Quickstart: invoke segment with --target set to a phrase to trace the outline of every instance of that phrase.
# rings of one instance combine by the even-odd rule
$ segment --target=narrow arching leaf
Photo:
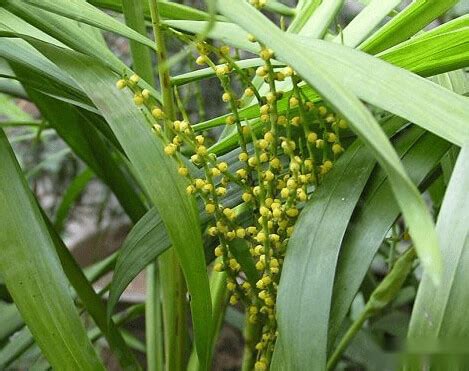
[[[5,369],[30,347],[34,342],[34,340],[29,329],[25,325],[11,337],[9,342],[4,345],[0,351],[0,369]]]
[[[66,219],[73,205],[74,201],[78,198],[85,188],[93,178],[94,176],[93,172],[88,168],[87,168],[76,177],[73,180],[67,188],[57,209],[55,217],[54,225],[57,230],[61,231],[64,225]]]
[[[466,308],[469,304],[469,297],[467,287],[468,274],[469,234],[469,200],[467,193],[469,186],[469,144],[462,148],[445,195],[437,223],[437,230],[443,250],[444,269],[442,284],[437,288],[426,275],[422,278],[413,310],[408,334],[412,341],[424,339],[429,341],[437,339],[446,339],[451,342],[457,339],[467,338],[469,334],[469,327],[466,319],[466,312],[461,308]]]
[[[364,53],[339,45],[318,40],[308,40],[302,39],[300,45],[308,46],[315,64],[328,71],[342,83],[342,85],[354,92],[360,98],[408,120],[440,136],[453,143],[460,145],[469,140],[469,111],[468,98],[463,97],[427,80],[391,65]],[[433,105],[427,105],[430,101]]]
[[[288,29],[288,32],[297,33],[301,31],[301,30],[311,17],[320,5],[323,0],[306,0],[304,1],[300,0],[297,5],[296,11],[297,13]]]
[[[368,149],[357,140],[341,157],[332,171],[314,194],[301,213],[293,234],[289,242],[280,282],[278,301],[278,318],[281,338],[284,343],[283,350],[275,349],[292,369],[303,369],[311,358],[316,361],[308,366],[315,370],[324,369],[326,362],[328,324],[335,269],[341,245],[348,223],[370,174],[376,162]],[[397,130],[403,123],[399,120],[388,121],[387,130],[391,133]],[[293,340],[287,328],[294,332],[297,339],[304,344],[300,345]],[[298,352],[293,356],[290,346],[292,340]],[[275,369],[282,369],[277,364]]]
[[[315,10],[298,33],[305,37],[316,38],[322,38],[326,33],[331,22],[332,22],[343,6],[344,0],[323,0],[319,6]]]
[[[383,169],[376,169],[368,184],[359,207],[351,220],[350,227],[345,235],[337,265],[330,317],[328,343],[332,344],[338,333],[341,325],[378,249],[390,228],[399,215],[399,208],[392,195],[392,191]],[[421,129],[414,128],[412,133],[408,132],[398,139],[396,148],[408,173],[416,184],[421,184],[431,171],[436,167],[443,156],[450,149],[450,144],[430,133],[423,134]]]
[[[62,16],[68,18],[94,26],[107,31],[114,32],[128,38],[136,41],[153,49],[155,48],[155,43],[146,37],[130,28],[88,3],[78,0],[62,0],[58,1],[46,0],[23,0],[23,2],[39,8]]]
[[[118,59],[107,47],[103,47],[101,43],[87,33],[82,31],[78,23],[74,21],[40,9],[25,3],[19,0],[7,0],[3,7],[8,11],[25,20],[29,25],[41,30],[45,33],[60,41],[60,42],[85,54],[94,56],[117,71],[124,71],[126,68],[125,64]],[[38,38],[37,33],[32,33],[31,30],[20,27],[14,27],[12,31]],[[44,40],[46,43],[50,40]]]
[[[406,65],[411,66],[410,70],[422,76],[431,76],[440,73],[465,67],[469,65],[469,27],[452,31],[419,37],[397,46],[377,55],[377,56],[386,61],[397,66]]]
[[[133,228],[127,237],[119,251],[111,285],[108,303],[108,316],[110,316],[122,293],[129,284],[150,262],[154,262],[157,257],[170,248],[171,244],[166,228],[156,209],[150,209]]]
[[[351,47],[355,47],[359,45],[380,23],[390,12],[402,2],[402,0],[373,0],[356,16],[334,40],[335,42],[344,44]]]
[[[0,342],[2,342],[13,333],[22,327],[24,323],[21,317],[15,304],[13,303],[6,303],[0,300]]]
[[[417,0],[413,2],[378,31],[363,43],[360,45],[360,49],[368,53],[375,54],[396,45],[401,42],[406,40],[421,30],[427,25],[453,7],[459,0]]]
[[[22,316],[45,355],[53,367],[60,369],[75,368],[104,369],[87,336],[74,305],[68,287],[66,278],[54,249],[54,245],[37,205],[23,177],[19,166],[4,133],[0,130],[0,155],[2,162],[0,169],[0,213],[1,217],[0,242],[2,259],[0,259],[0,272]]]
[[[193,201],[185,192],[186,182],[177,172],[177,164],[163,153],[163,145],[154,135],[145,117],[135,106],[130,95],[119,91],[114,87],[117,77],[110,70],[88,57],[36,41],[35,46],[49,58],[72,76],[98,107],[118,139],[134,168],[138,180],[158,210],[168,232],[172,245],[176,249],[191,297],[191,306],[196,348],[202,365],[207,363],[211,347],[209,334],[211,330],[211,302],[199,223],[199,217]],[[166,193],[171,188],[173,197],[169,198]]]
[[[111,349],[116,356],[122,368],[132,370],[140,370],[141,368],[135,357],[127,346],[123,338],[114,321],[108,321],[106,314],[106,306],[93,288],[78,264],[55,230],[45,214],[44,216],[47,226],[66,276],[73,287],[84,306],[102,333],[106,338]]]
[[[312,370],[323,370],[326,360],[326,344],[324,335],[327,335],[327,327],[334,271],[342,240],[349,220],[369,175],[375,164],[373,157],[366,148],[357,143],[347,150],[334,169],[311,199],[310,203],[304,208],[295,227],[295,231],[288,244],[288,250],[283,267],[278,296],[278,318],[281,336],[288,345],[288,350],[282,353],[291,369],[303,369],[309,360],[314,359],[314,364],[309,364]],[[293,346],[290,331],[294,332],[296,338],[305,345],[298,349],[297,341]],[[296,349],[297,355],[292,355],[292,349]],[[324,286],[325,281],[330,285]],[[325,271],[322,267],[329,267]]]
[[[169,19],[191,20],[200,21],[209,19],[210,15],[204,12],[186,5],[170,2],[163,2],[159,4],[159,10],[161,17]],[[89,0],[88,2],[94,6],[112,10],[122,12],[122,0]],[[142,2],[146,19],[151,20],[150,12],[148,2],[147,0]]]

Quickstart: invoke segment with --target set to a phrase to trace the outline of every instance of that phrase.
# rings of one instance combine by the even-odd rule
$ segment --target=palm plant
[[[293,8],[275,0],[207,0],[205,11],[192,6],[157,0],[5,0],[0,3],[1,92],[34,102],[42,116],[41,123],[6,120],[1,127],[26,125],[56,132],[88,169],[70,184],[63,208],[70,208],[93,174],[110,188],[134,225],[118,252],[87,269],[80,268],[60,237],[62,221],[50,220],[33,195],[4,131],[0,131],[0,285],[0,368],[13,368],[26,359],[36,368],[77,369],[104,369],[95,342],[103,337],[123,369],[141,369],[134,351],[145,352],[148,370],[210,369],[215,345],[228,310],[245,313],[243,370],[324,370],[359,365],[366,369],[406,367],[413,369],[428,363],[458,368],[464,357],[423,357],[452,347],[455,340],[468,337],[469,327],[462,309],[469,301],[465,285],[467,266],[469,199],[469,117],[467,68],[469,64],[468,17],[463,15],[428,31],[425,27],[454,7],[456,0],[418,0],[403,8],[400,0],[371,0],[345,28],[332,27],[343,8],[343,0],[299,0]],[[145,268],[147,275],[146,303],[114,313],[124,289]],[[103,37],[103,30],[129,39],[132,61],[130,68],[112,53]],[[146,342],[144,349],[122,326],[137,316],[145,316]],[[406,342],[409,355],[401,360],[386,353],[390,340]],[[200,85],[210,79],[218,81],[222,93],[203,96]],[[96,292],[92,284],[112,270],[112,281],[108,289]],[[227,114],[206,119],[206,113],[221,105]],[[109,14],[124,14],[125,24]],[[189,66],[185,73],[173,74],[182,66]]]

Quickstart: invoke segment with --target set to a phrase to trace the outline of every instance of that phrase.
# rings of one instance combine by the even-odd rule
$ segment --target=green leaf
[[[107,184],[116,196],[126,213],[134,222],[138,221],[146,211],[146,207],[143,203],[141,193],[133,176],[133,169],[123,157],[120,151],[120,146],[113,133],[102,118],[66,103],[60,102],[31,89],[27,89],[30,99],[36,104],[50,124],[75,153],[92,169],[95,174]]]
[[[80,0],[62,0],[58,1],[46,0],[23,0],[23,2],[43,10],[99,28],[108,31],[113,32],[138,42],[149,47],[149,48],[156,49],[155,43],[151,40],[130,28],[88,3]]]
[[[9,365],[29,348],[34,342],[33,338],[29,329],[25,325],[9,339],[11,340],[0,350],[0,369],[6,369]]]
[[[122,62],[106,47],[100,42],[82,30],[78,23],[72,20],[42,10],[18,0],[7,0],[3,7],[10,12],[21,18],[34,28],[38,29],[58,40],[62,43],[72,48],[85,54],[93,56],[107,65],[112,67],[115,71],[121,73],[127,69],[126,65]],[[15,32],[40,39],[46,42],[50,42],[50,40],[38,37],[37,33],[23,27],[24,26],[12,28]]]
[[[304,1],[300,0],[297,5],[296,11],[297,13],[288,29],[288,32],[297,33],[301,31],[301,30],[311,17],[320,5],[323,0],[306,0]]]
[[[177,172],[177,163],[163,153],[163,144],[154,135],[146,118],[134,105],[130,94],[115,89],[116,76],[108,69],[86,56],[39,42],[34,42],[36,47],[72,76],[98,107],[118,139],[134,168],[138,180],[158,210],[168,232],[173,246],[178,254],[192,300],[191,305],[195,342],[201,365],[207,364],[211,347],[209,334],[211,330],[211,302],[198,216],[193,200],[185,192],[186,182]],[[169,198],[166,193],[168,189],[172,190],[173,197]]]
[[[352,47],[357,47],[380,23],[390,12],[402,2],[402,0],[372,0],[344,29],[334,40],[336,43],[342,43],[342,39],[344,45]]]
[[[299,34],[305,37],[312,38],[323,38],[327,31],[331,22],[335,19],[336,15],[340,12],[344,2],[344,0],[322,0],[320,5],[316,8],[298,33]]]
[[[445,195],[440,213],[438,217],[437,230],[442,248],[444,264],[443,278],[439,287],[435,286],[425,273],[420,284],[413,310],[408,335],[413,343],[423,339],[430,342],[437,339],[452,341],[469,336],[469,328],[466,318],[466,312],[461,308],[466,308],[469,303],[469,297],[467,287],[468,274],[469,232],[468,222],[469,214],[469,199],[466,194],[469,187],[469,144],[462,148]]]
[[[302,39],[299,45],[307,46],[314,64],[327,71],[341,82],[344,87],[349,89],[359,97],[367,102],[382,108],[396,115],[404,118],[440,136],[453,143],[460,145],[469,140],[468,120],[469,116],[469,100],[427,80],[415,75],[361,52],[339,45],[318,40],[308,40]]]
[[[281,277],[277,302],[279,330],[285,352],[280,353],[291,369],[302,369],[308,360],[315,359],[315,364],[308,366],[316,370],[324,369],[326,363],[327,337],[329,314],[335,270],[342,240],[352,214],[375,163],[373,156],[364,145],[357,140],[340,158],[329,175],[324,180],[303,209],[295,226],[294,232],[289,242]],[[388,122],[388,132],[394,132],[402,125],[402,121],[393,120]],[[295,356],[290,350],[292,345],[296,348]],[[325,271],[322,267],[329,267]]]
[[[359,207],[356,211],[350,223],[353,227],[348,230],[344,238],[336,270],[329,325],[329,333],[328,340],[330,345],[335,339],[341,325],[379,247],[392,225],[399,215],[399,207],[393,197],[391,187],[385,173],[382,169],[376,169],[368,184]],[[414,128],[399,138],[396,143],[396,148],[407,171],[415,183],[421,184],[431,171],[436,167],[443,156],[450,147],[449,143],[430,133],[423,134],[421,129]]]
[[[33,197],[23,177],[20,168],[2,130],[0,136],[0,156],[2,160],[0,188],[5,191],[0,194],[0,215],[2,215],[0,233],[0,246],[2,246],[2,258],[0,262],[0,272],[22,316],[43,352],[53,367],[60,369],[74,368],[79,369],[104,369],[87,336],[73,303],[67,284],[67,280],[55,252],[53,242]]]
[[[371,54],[375,54],[387,49],[401,42],[406,40],[421,30],[427,25],[453,7],[459,0],[416,0],[409,5],[404,10],[394,17],[384,26],[358,47],[364,51]]]
[[[139,221],[132,229],[120,249],[114,270],[113,279],[110,289],[108,304],[108,317],[112,314],[114,308],[118,301],[121,294],[130,283],[150,262],[154,262],[158,256],[171,247],[171,243],[164,224],[159,215],[156,209],[150,209]]]
[[[429,76],[465,67],[469,65],[469,27],[464,28],[442,33],[437,33],[430,35],[415,38],[406,43],[401,44],[384,52],[376,55],[384,60],[397,66],[405,65],[409,67],[408,69],[423,76]]]
[[[64,244],[60,237],[54,229],[47,216],[43,215],[54,243],[57,254],[67,277],[84,306],[106,339],[111,349],[116,356],[122,368],[132,370],[139,370],[141,369],[135,357],[127,346],[114,321],[108,321],[106,313],[106,307],[99,296],[94,290],[87,278],[67,247]]]
[[[253,287],[254,287],[259,279],[259,274],[256,268],[247,244],[245,240],[238,238],[230,241],[229,245],[230,251],[242,267],[242,271],[246,274],[247,279]]]
[[[87,168],[74,178],[67,188],[57,209],[55,215],[54,227],[60,232],[63,228],[66,219],[76,199],[80,196],[84,189],[89,183],[93,179],[94,175],[92,171],[88,168]]]
[[[18,330],[22,327],[24,323],[21,317],[15,304],[13,303],[6,303],[0,300],[0,343],[2,342],[13,333]]]
[[[171,2],[163,2],[159,4],[159,10],[161,17],[171,19],[202,21],[210,19],[210,15],[205,12],[199,10],[189,6]],[[122,0],[89,0],[88,2],[95,6],[120,12],[122,12]],[[148,2],[147,0],[142,2],[146,19],[151,20],[150,12]]]

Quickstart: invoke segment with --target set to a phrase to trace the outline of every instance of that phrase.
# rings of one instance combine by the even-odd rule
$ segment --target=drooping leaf
[[[115,268],[108,301],[108,314],[112,312],[121,294],[129,284],[149,263],[153,261],[171,246],[171,242],[167,233],[165,226],[158,213],[155,209],[150,209],[133,228],[127,237],[120,249]]]
[[[427,25],[451,8],[459,1],[457,0],[416,0],[391,20],[368,39],[360,45],[360,49],[368,53],[375,54],[396,45],[401,42],[406,40],[421,30]]]
[[[336,43],[342,43],[347,46],[354,47],[358,46],[380,23],[390,12],[402,2],[402,0],[373,0],[354,18],[334,40]]]
[[[318,370],[324,369],[326,364],[328,322],[335,270],[342,240],[352,214],[375,163],[373,156],[363,144],[357,140],[341,157],[302,211],[296,224],[294,232],[290,240],[282,271],[277,302],[280,337],[284,351],[277,346],[275,352],[279,352],[290,369],[302,369],[312,358],[316,361],[308,366]],[[389,122],[388,129],[392,134],[404,123],[398,119]],[[291,338],[292,333],[304,344],[300,346]],[[291,342],[295,342],[296,352],[292,355]],[[274,369],[281,369],[280,365],[273,365]]]
[[[78,0],[62,0],[58,1],[44,0],[23,0],[23,2],[33,6],[58,15],[94,26],[104,30],[116,33],[154,49],[156,48],[155,43],[146,37],[137,32],[116,20],[116,19],[96,8],[89,3]]]
[[[408,337],[413,341],[424,339],[431,342],[437,339],[441,341],[448,340],[450,343],[456,339],[468,338],[469,334],[469,327],[465,318],[465,311],[460,309],[467,307],[469,300],[468,292],[466,287],[468,270],[469,236],[469,199],[466,194],[469,187],[469,145],[462,148],[445,195],[441,209],[438,217],[437,230],[443,250],[444,268],[442,284],[437,288],[425,274],[420,284],[411,318]]]
[[[54,249],[54,245],[40,212],[28,187],[4,133],[0,130],[0,148],[2,163],[0,170],[0,211],[1,219],[0,238],[2,253],[0,261],[0,272],[22,316],[51,365],[59,369],[75,368],[104,369],[87,336],[74,305],[68,287],[66,278]]]
[[[208,334],[211,330],[211,302],[198,216],[194,203],[185,192],[186,182],[177,172],[177,164],[163,153],[163,145],[154,135],[145,117],[135,106],[130,95],[119,91],[115,87],[116,77],[111,71],[95,61],[85,56],[36,41],[34,46],[72,76],[98,107],[118,139],[135,170],[138,180],[152,201],[157,207],[170,237],[173,246],[177,251],[191,296],[191,306],[196,348],[202,365],[207,364],[211,346]],[[173,191],[171,199],[165,193],[169,188]]]
[[[159,4],[159,9],[161,17],[176,20],[190,20],[201,21],[208,20],[210,16],[207,13],[186,5],[170,2],[163,2]],[[120,12],[122,12],[122,0],[89,0],[88,2],[95,6]],[[146,19],[151,20],[150,12],[148,2],[144,0],[143,4]]]
[[[323,38],[328,29],[330,24],[334,19],[341,9],[344,3],[344,0],[323,0],[307,20],[298,33],[299,34],[305,37],[312,38]]]
[[[354,92],[360,98],[408,120],[456,144],[461,144],[469,140],[468,120],[469,116],[469,99],[456,94],[418,76],[405,71],[366,54],[343,46],[318,40],[306,40],[302,39],[299,44],[308,47],[315,62],[330,73],[340,81],[342,85]],[[434,103],[428,106],[429,101]],[[373,83],[379,80],[379,84]]]
[[[383,170],[378,168],[366,188],[359,207],[352,218],[350,227],[345,235],[338,261],[333,293],[328,336],[330,345],[335,339],[341,325],[378,249],[389,230],[399,214],[399,208],[393,197],[390,185]],[[421,130],[414,130],[414,135],[406,134],[395,144],[404,165],[415,184],[421,184],[427,176],[438,164],[442,157],[450,147],[449,143],[429,133],[423,135]]]
[[[88,167],[76,177],[73,180],[67,188],[57,209],[55,217],[54,225],[57,230],[60,231],[62,230],[66,219],[72,207],[74,202],[80,195],[84,189],[89,183],[93,179],[94,175],[92,171]]]

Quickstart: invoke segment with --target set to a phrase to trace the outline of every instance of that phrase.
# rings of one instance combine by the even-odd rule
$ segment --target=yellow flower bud
[[[267,153],[264,152],[260,154],[259,159],[261,163],[264,163],[268,161],[269,159],[269,157]]]
[[[229,102],[231,98],[231,94],[227,92],[225,92],[222,96],[222,100],[225,102]]]
[[[222,162],[218,164],[217,167],[222,173],[226,172],[228,169],[228,164],[226,162]]]
[[[136,74],[132,74],[134,75],[130,76],[129,80],[132,84],[136,84],[140,81],[140,77]]]
[[[201,55],[197,57],[196,62],[197,65],[202,66],[206,64],[207,58],[205,55]]]
[[[182,176],[187,176],[188,174],[188,169],[186,167],[182,166],[178,168],[178,173]]]
[[[177,146],[171,143],[166,146],[165,145],[164,151],[166,155],[170,156],[174,155],[177,149]]]
[[[342,146],[340,144],[336,143],[332,146],[332,152],[336,155],[340,154],[344,150]]]
[[[318,138],[316,133],[314,132],[310,132],[307,137],[308,142],[313,143],[315,143],[317,139]]]
[[[244,238],[246,234],[245,229],[243,228],[238,228],[236,231],[236,237],[240,238]]]
[[[195,189],[193,185],[189,185],[188,187],[187,185],[186,192],[189,195],[191,195],[195,193]]]
[[[150,96],[150,91],[147,89],[143,89],[141,95],[142,93],[142,95],[144,99],[148,99]]]
[[[244,194],[243,192],[242,198],[244,202],[250,202],[252,199],[252,194],[245,192]]]
[[[206,212],[210,214],[214,213],[216,209],[215,205],[210,203],[205,206],[205,208]]]
[[[235,295],[231,295],[230,300],[229,300],[231,305],[236,305],[238,303],[238,299]]]
[[[222,187],[218,187],[216,190],[217,195],[220,196],[225,196],[226,194],[226,188]]]
[[[139,93],[136,93],[134,96],[133,100],[135,104],[135,105],[139,106],[143,105],[144,101],[144,100],[143,96]]]
[[[222,263],[216,263],[213,268],[214,271],[219,272],[223,271],[224,269],[224,267]]]
[[[248,159],[249,158],[248,153],[244,152],[241,152],[238,157],[239,161],[244,162],[246,162]]]
[[[126,89],[127,83],[124,79],[121,79],[116,82],[116,86],[119,90],[123,90],[125,87]]]
[[[290,217],[294,217],[298,216],[299,212],[297,208],[290,208],[286,210],[286,214]]]
[[[214,255],[217,257],[219,257],[223,256],[224,252],[224,250],[221,246],[217,246],[214,251]]]

